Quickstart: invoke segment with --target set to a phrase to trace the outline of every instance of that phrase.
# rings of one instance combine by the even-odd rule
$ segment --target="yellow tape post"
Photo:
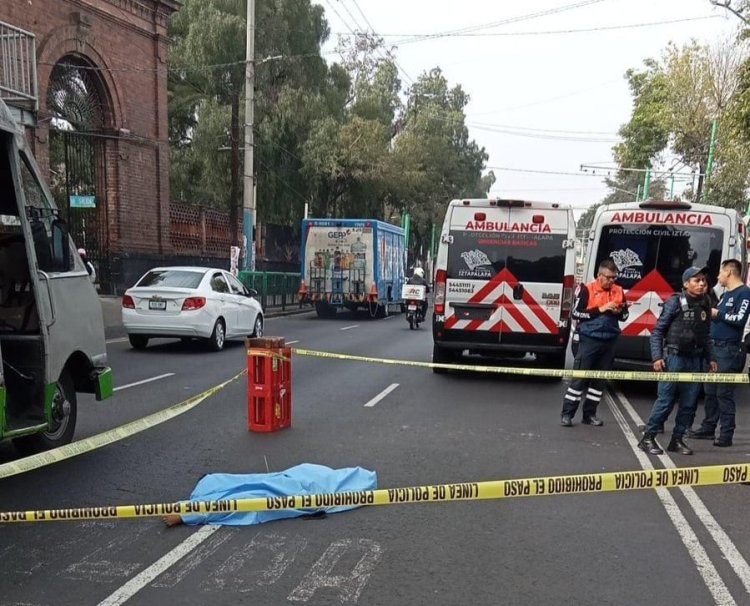
[[[314,511],[341,506],[362,506],[457,501],[494,500],[523,497],[564,495],[630,491],[636,490],[735,484],[749,481],[750,463],[685,468],[644,470],[459,483],[324,494],[277,496],[265,498],[237,499],[136,505],[70,508],[29,511],[0,512],[0,523],[97,520],[102,519],[132,519],[169,515],[225,513],[298,509]]]
[[[83,454],[132,436],[176,417],[190,410],[208,398],[214,395],[246,373],[245,369],[231,378],[194,396],[148,416],[93,436],[54,449],[0,465],[0,479],[27,472]]]
[[[679,373],[643,371],[597,371],[591,370],[555,369],[503,367],[460,364],[446,364],[370,357],[311,350],[299,348],[292,348],[293,353],[302,356],[344,360],[368,363],[424,368],[439,368],[474,372],[536,377],[594,379],[628,381],[653,381],[746,384],[750,383],[749,375],[742,373]]]

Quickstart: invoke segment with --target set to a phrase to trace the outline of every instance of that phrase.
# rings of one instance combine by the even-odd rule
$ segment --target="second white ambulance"
[[[623,287],[629,306],[629,319],[621,325],[622,331],[616,347],[616,365],[621,368],[650,366],[649,337],[665,301],[682,288],[681,280],[682,272],[690,266],[707,267],[709,284],[715,287],[721,262],[727,259],[738,259],[742,264],[744,277],[746,266],[746,243],[745,224],[736,210],[716,206],[667,201],[651,201],[606,205],[598,209],[589,232],[583,277],[584,283],[594,280],[599,261],[611,256],[618,268],[617,284]]]

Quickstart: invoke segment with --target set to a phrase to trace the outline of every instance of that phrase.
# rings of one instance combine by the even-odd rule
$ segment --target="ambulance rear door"
[[[502,234],[506,255],[504,285],[504,296],[500,304],[503,309],[503,331],[501,343],[517,345],[528,344],[530,351],[534,351],[534,346],[558,346],[567,344],[569,313],[574,281],[575,252],[574,247],[575,227],[572,212],[549,203],[524,202],[523,206],[511,206],[506,232]]]
[[[611,257],[618,267],[618,284],[624,288],[629,307],[629,319],[621,325],[622,333],[617,349],[617,358],[650,360],[649,337],[667,299],[682,289],[682,272],[689,266],[708,267],[710,285],[715,285],[721,261],[728,252],[727,243],[731,228],[730,218],[723,212],[711,213],[698,213],[693,210],[650,212],[613,210],[602,213],[596,226],[595,258],[590,267],[595,268],[604,258]]]

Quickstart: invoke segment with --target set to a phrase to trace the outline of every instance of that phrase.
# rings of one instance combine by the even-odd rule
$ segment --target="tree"
[[[615,157],[622,168],[664,168],[664,157],[669,154],[698,173],[697,187],[692,194],[696,201],[700,201],[704,193],[704,181],[708,163],[712,124],[717,119],[719,128],[715,153],[715,168],[708,199],[712,203],[735,207],[739,204],[737,194],[747,170],[743,154],[734,150],[737,140],[737,119],[735,115],[741,80],[742,52],[732,43],[724,42],[709,48],[693,42],[680,48],[672,44],[667,47],[660,61],[647,60],[643,71],[630,70],[626,73],[634,99],[633,111],[630,121],[621,128],[622,142],[614,148]]]

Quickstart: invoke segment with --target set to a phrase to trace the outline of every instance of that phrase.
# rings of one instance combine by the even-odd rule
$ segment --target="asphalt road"
[[[159,519],[0,525],[0,604],[32,606],[107,604],[493,604],[750,604],[750,531],[745,512],[750,486],[739,486],[677,490],[373,507],[312,519],[299,518],[250,527],[165,527]],[[559,412],[564,384],[558,381],[463,374],[436,375],[427,370],[298,357],[293,360],[293,425],[272,435],[247,432],[247,383],[244,377],[184,415],[105,448],[0,482],[0,511],[169,502],[187,498],[199,477],[210,472],[251,473],[282,470],[305,461],[337,467],[361,466],[376,471],[381,488],[660,467],[746,462],[750,451],[746,386],[739,387],[740,427],[732,449],[716,449],[708,442],[694,442],[696,456],[646,457],[634,449],[633,434],[653,403],[653,384],[621,384],[600,410],[605,427],[559,427]],[[120,388],[110,402],[80,401],[77,440],[157,411],[230,378],[246,365],[244,346],[236,342],[217,354],[178,342],[160,341],[139,353],[120,340],[109,343],[110,361]],[[430,361],[432,344],[429,327],[410,332],[402,316],[373,321],[365,315],[344,314],[330,321],[306,315],[268,320],[266,331],[306,348],[380,357]],[[0,446],[0,463],[15,456],[9,445]],[[389,388],[387,395],[365,407]]]

